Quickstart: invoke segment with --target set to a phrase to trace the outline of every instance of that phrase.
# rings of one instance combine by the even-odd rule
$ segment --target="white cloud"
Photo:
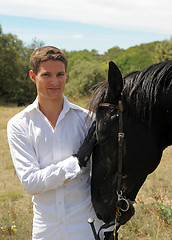
[[[45,19],[52,19],[61,20],[72,21],[97,25],[106,27],[115,28],[125,29],[130,30],[149,31],[163,33],[172,34],[172,26],[171,22],[172,16],[172,0],[119,0],[65,0],[61,1],[55,0],[36,0],[38,1],[32,0],[7,0],[1,2],[0,9],[0,14],[19,16],[36,18]]]
[[[74,39],[76,40],[83,39],[84,37],[84,35],[80,34],[60,33],[51,31],[45,31],[41,29],[37,29],[35,32],[33,29],[13,28],[10,29],[10,28],[9,27],[8,32],[14,33],[21,39],[25,42],[32,42],[33,38],[39,39],[43,39],[43,41],[54,41],[54,39],[61,41],[64,40],[70,40]]]
[[[72,36],[72,38],[77,39],[82,39],[84,36],[81,34],[76,34]]]

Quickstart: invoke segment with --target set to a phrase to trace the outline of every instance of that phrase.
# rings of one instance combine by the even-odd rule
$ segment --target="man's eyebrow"
[[[60,71],[57,73],[65,73],[65,71]]]
[[[51,73],[51,71],[45,70],[41,73]],[[57,72],[58,73],[65,73],[67,71],[62,71],[64,70]]]

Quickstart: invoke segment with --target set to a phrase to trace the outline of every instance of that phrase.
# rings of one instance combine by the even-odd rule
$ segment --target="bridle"
[[[123,178],[122,167],[124,155],[124,144],[125,138],[124,140],[125,134],[124,136],[123,121],[123,107],[122,102],[123,101],[119,100],[118,105],[107,103],[101,103],[100,102],[99,107],[103,107],[107,108],[116,109],[119,119],[118,138],[118,162],[117,181],[117,189],[116,193],[118,197],[116,204],[117,211],[116,216],[115,222],[112,222],[107,224],[103,224],[100,228],[97,235],[94,226],[94,219],[92,222],[89,218],[89,222],[91,226],[95,239],[96,240],[100,240],[99,234],[102,229],[105,229],[113,225],[115,226],[115,240],[118,240],[118,235],[120,226],[121,226],[120,222],[121,210],[122,212],[126,212],[129,210],[130,206],[134,204],[134,201],[132,201],[124,196],[122,188],[122,180]],[[97,125],[96,128],[96,135],[98,135],[97,130]]]

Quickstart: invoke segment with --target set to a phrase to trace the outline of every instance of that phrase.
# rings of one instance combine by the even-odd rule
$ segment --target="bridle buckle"
[[[122,191],[118,192],[117,191],[118,201],[116,203],[116,205],[121,211],[126,212],[129,210],[130,204],[128,200],[124,197],[123,198]],[[123,207],[124,205],[125,207],[126,208]]]

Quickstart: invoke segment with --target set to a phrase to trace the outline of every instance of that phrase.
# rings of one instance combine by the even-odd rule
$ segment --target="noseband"
[[[89,222],[91,225],[92,230],[96,240],[98,239],[99,240],[100,239],[99,234],[102,229],[104,229],[108,228],[113,225],[115,225],[115,240],[118,240],[118,236],[120,225],[121,225],[120,222],[121,211],[123,212],[127,212],[129,209],[132,204],[133,206],[134,201],[132,201],[124,196],[122,189],[122,180],[124,177],[123,178],[122,168],[124,148],[124,139],[123,122],[123,107],[121,99],[118,103],[118,105],[107,103],[103,103],[99,104],[99,107],[104,107],[114,109],[116,109],[119,117],[119,121],[118,138],[118,163],[117,182],[117,191],[116,193],[118,197],[118,199],[116,203],[116,206],[117,210],[115,222],[112,222],[107,224],[103,224],[100,228],[97,235],[95,233],[93,222],[91,223]],[[97,126],[96,129],[96,135],[98,135],[97,132]]]

